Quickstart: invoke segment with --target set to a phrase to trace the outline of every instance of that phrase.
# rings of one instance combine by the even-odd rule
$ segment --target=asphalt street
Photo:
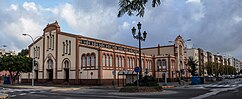
[[[8,94],[11,99],[41,99],[45,98],[58,99],[101,99],[105,98],[106,99],[128,99],[132,98],[139,99],[146,99],[150,98],[155,99],[167,98],[180,99],[199,99],[203,98],[208,99],[230,99],[228,98],[237,99],[242,99],[242,80],[240,79],[226,79],[226,80],[210,84],[196,85],[191,85],[184,87],[169,88],[165,89],[161,92],[141,93],[122,93],[118,92],[119,90],[120,89],[112,88],[104,88],[106,87],[101,88],[97,87],[83,88],[79,90],[71,90],[67,91],[63,90],[63,91],[59,90],[59,91],[50,90],[36,89],[28,89],[20,88],[22,89],[5,88],[0,91]]]

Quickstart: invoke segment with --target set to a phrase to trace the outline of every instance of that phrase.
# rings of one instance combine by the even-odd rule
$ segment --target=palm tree
[[[147,0],[120,0],[119,3],[120,9],[119,7],[118,17],[120,17],[126,13],[130,16],[133,15],[134,12],[137,12],[136,16],[142,17],[144,16],[144,12],[146,5],[146,3],[149,1]],[[152,7],[156,7],[156,6],[160,5],[161,1],[159,0],[152,0]]]
[[[196,75],[196,70],[197,70],[196,66],[198,65],[198,61],[192,57],[189,57],[188,62],[188,67],[189,65],[191,69],[188,71],[191,72],[191,75],[194,76]]]

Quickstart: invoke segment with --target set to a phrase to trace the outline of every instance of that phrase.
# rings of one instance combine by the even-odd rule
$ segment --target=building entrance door
[[[69,69],[65,69],[65,81],[68,82],[69,82]]]
[[[53,79],[53,69],[49,69],[48,72],[49,79],[47,80],[52,81]]]
[[[35,81],[38,81],[38,70],[35,70]]]

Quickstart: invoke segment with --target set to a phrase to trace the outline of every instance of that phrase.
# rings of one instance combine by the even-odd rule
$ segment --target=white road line
[[[21,95],[26,95],[26,93],[20,93],[22,94],[18,94]]]
[[[12,95],[9,97],[15,97],[17,95]]]

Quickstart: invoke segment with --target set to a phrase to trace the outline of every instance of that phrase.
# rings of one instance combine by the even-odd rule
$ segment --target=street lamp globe
[[[137,26],[140,31],[141,27],[142,23],[141,25],[140,21],[137,25]]]
[[[131,30],[132,30],[132,33],[134,37],[136,33],[136,30],[134,26]]]
[[[147,32],[145,30],[143,34],[144,40],[147,36]]]

